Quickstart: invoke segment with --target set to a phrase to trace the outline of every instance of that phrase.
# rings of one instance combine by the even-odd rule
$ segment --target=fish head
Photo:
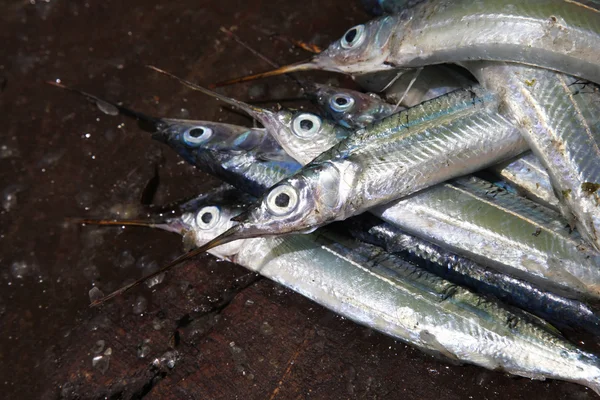
[[[232,219],[240,214],[243,209],[236,205],[221,205],[213,204],[202,207],[195,211],[184,214],[181,219],[187,222],[189,229],[184,237],[184,241],[198,247],[205,245],[213,239],[227,231],[236,224]],[[210,250],[212,254],[222,258],[230,258],[236,255],[244,244],[243,241],[237,241],[224,244]]]
[[[350,129],[356,129],[361,128],[391,113],[394,107],[393,105],[387,103],[377,95],[373,93],[362,93],[354,90],[334,87],[322,84],[313,84],[307,90],[308,97],[313,99],[328,116],[339,124]]]
[[[194,163],[200,152],[211,150],[219,151],[248,152],[253,151],[260,147],[267,134],[263,129],[255,129],[229,124],[207,121],[165,119],[163,125],[153,134],[153,138],[168,145],[185,159]]]
[[[239,224],[233,228],[230,240],[294,233],[310,233],[319,227],[335,220],[343,206],[340,174],[336,166],[331,163],[327,162],[322,164],[307,167],[294,176],[284,180],[271,188],[260,200],[239,216],[233,219]]]
[[[390,51],[391,40],[398,24],[398,18],[391,15],[369,21],[364,24],[357,25],[347,30],[341,38],[334,42],[325,50],[314,57],[311,62],[316,67],[313,69],[319,69],[348,74],[358,74],[392,69],[394,67],[386,64]]]
[[[272,124],[266,128],[289,155],[304,165],[311,161],[317,156],[330,148],[348,135],[348,131],[342,127],[313,113],[299,111],[285,110],[281,110],[275,113],[275,117]]]

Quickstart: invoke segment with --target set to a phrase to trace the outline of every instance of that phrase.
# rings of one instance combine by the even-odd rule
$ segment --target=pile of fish
[[[268,110],[232,99],[159,70],[192,88],[243,110],[264,127],[250,128],[215,122],[150,117],[80,91],[108,114],[128,114],[153,125],[153,138],[165,143],[191,164],[224,180],[225,185],[177,206],[176,216],[147,220],[82,220],[88,224],[143,225],[180,233],[190,251],[150,276],[154,276],[205,250],[271,278],[342,315],[424,350],[460,361],[535,379],[553,378],[579,383],[600,393],[600,358],[573,345],[556,330],[565,327],[600,335],[600,313],[592,306],[600,297],[600,115],[600,69],[600,4],[594,0],[497,0],[424,0],[388,1],[369,2],[385,15],[349,29],[341,38],[308,61],[223,83],[230,83],[307,70],[326,70],[351,75],[368,93],[307,82],[300,77],[294,78],[320,109],[320,114],[286,109]],[[98,301],[95,306],[140,284],[146,277]]]

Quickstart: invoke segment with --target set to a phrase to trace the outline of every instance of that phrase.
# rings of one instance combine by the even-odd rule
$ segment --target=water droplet
[[[22,191],[24,187],[20,185],[12,185],[2,190],[2,200],[1,198],[2,204],[1,204],[3,211],[10,212],[17,204],[17,198],[18,198],[17,194]]]
[[[97,287],[93,287],[89,292],[90,303],[100,299],[104,297],[104,293],[99,289]]]
[[[149,345],[150,341],[149,339],[144,339],[144,341],[138,345],[137,354],[138,358],[145,358],[149,354],[151,349]]]
[[[177,351],[169,351],[165,353],[159,358],[157,358],[153,360],[152,365],[157,368],[166,367],[172,370],[175,366],[179,356]]]
[[[129,250],[126,250],[122,252],[117,261],[117,264],[122,268],[126,268],[130,267],[135,264],[135,259],[132,254]]]
[[[188,119],[190,118],[190,112],[186,108],[182,108],[180,109],[179,118]]]
[[[98,354],[101,353],[104,349],[105,345],[105,341],[103,340],[98,340],[95,344],[93,348],[92,347],[92,351],[94,354]]]
[[[93,368],[97,369],[103,374],[108,370],[110,362],[110,354],[108,355],[97,355],[92,358],[92,364]]]
[[[146,286],[149,288],[151,288],[163,282],[165,277],[165,273],[161,273],[151,278],[146,281]]]
[[[11,272],[14,278],[19,279],[23,279],[23,278],[31,273],[31,269],[29,265],[24,261],[16,261],[11,264]]]
[[[144,296],[138,296],[135,301],[133,305],[133,313],[136,314],[141,314],[145,312],[147,308],[148,301],[147,300]]]

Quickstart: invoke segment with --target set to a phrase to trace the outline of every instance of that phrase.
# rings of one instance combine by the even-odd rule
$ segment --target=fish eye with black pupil
[[[201,219],[205,224],[209,224],[212,221],[213,217],[212,213],[208,212],[206,212],[202,214]]]
[[[346,32],[342,38],[341,42],[341,46],[346,49],[351,49],[360,45],[364,41],[365,33],[365,25],[358,25],[351,28]]]
[[[183,139],[186,144],[193,147],[197,146],[207,141],[212,135],[212,129],[206,127],[196,126],[198,127],[193,127],[185,131],[183,135]]]
[[[196,222],[197,226],[201,229],[207,230],[211,229],[215,227],[219,221],[220,217],[220,211],[218,207],[212,206],[208,206],[201,209],[198,213],[196,217]]]
[[[321,128],[321,120],[317,115],[306,113],[304,113],[299,115],[293,120],[292,125],[292,130],[295,135],[300,137],[307,138],[312,136],[318,132]]]
[[[336,112],[341,112],[349,110],[354,105],[355,101],[353,97],[343,94],[335,94],[331,99],[329,103],[331,109]]]
[[[284,184],[273,189],[267,196],[266,201],[266,205],[270,213],[274,214],[276,216],[284,216],[290,214],[297,206],[299,201],[297,191],[292,185]]]

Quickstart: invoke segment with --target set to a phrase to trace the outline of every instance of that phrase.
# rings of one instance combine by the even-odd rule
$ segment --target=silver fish
[[[560,203],[563,215],[576,226],[580,233],[598,249],[600,249],[600,160],[600,91],[596,86],[579,81],[573,77],[547,70],[513,64],[486,62],[468,63],[467,66],[484,86],[500,94],[508,111],[518,122],[518,126],[533,151],[547,170]]]
[[[343,316],[384,333],[429,353],[440,354],[451,359],[534,379],[554,378],[583,384],[598,392],[600,388],[600,360],[595,356],[580,350],[534,318],[520,312],[516,312],[433,275],[375,247],[342,237],[328,230],[314,234],[245,239],[214,248],[210,252],[218,257],[232,261],[282,284]],[[229,230],[234,224],[230,219],[240,211],[220,205],[212,205],[184,215],[179,220],[168,222],[166,229],[179,232],[198,246],[202,246],[213,237]]]
[[[421,237],[463,256],[494,269],[523,279],[567,297],[600,298],[600,255],[575,232],[568,229],[568,223],[556,212],[499,189],[486,182],[474,177],[468,177],[445,183],[421,192],[417,195],[398,200],[387,205],[369,210],[374,214],[416,236]]]
[[[545,168],[537,157],[530,152],[513,160],[494,166],[490,169],[505,181],[517,188],[519,194],[524,196],[536,202],[554,210],[559,210],[559,199],[555,196],[549,176]]]
[[[570,232],[565,221],[558,214],[513,195],[495,189],[479,179],[469,178],[436,186],[389,204],[369,210],[385,220],[411,233],[500,271],[521,277],[544,288],[559,291],[565,295],[572,296],[576,293],[579,297],[600,298],[600,256],[586,245],[577,234]],[[303,149],[294,147],[293,157],[310,159],[314,156]],[[430,103],[435,104],[441,103],[440,110],[454,107],[455,103],[439,98]],[[435,125],[435,118],[444,118],[444,113],[434,111],[430,105],[430,124]],[[489,125],[486,134],[495,138],[497,125]],[[477,145],[481,139],[477,136],[472,144]]]
[[[420,67],[435,64],[480,60],[516,62],[546,68],[576,76],[600,84],[600,64],[597,59],[600,52],[600,15],[598,3],[586,1],[556,0],[519,1],[515,0],[424,0],[404,9],[399,14],[379,18],[351,28],[337,41],[308,61],[285,66],[275,70],[238,79],[237,82],[298,71],[319,69],[350,74],[360,74],[391,69]]]
[[[153,117],[76,89],[52,82],[47,82],[52,85],[79,94],[98,106],[101,111],[113,115],[121,114],[138,119],[152,132],[152,137],[168,145],[189,163],[209,173],[234,185],[245,192],[258,196],[278,181],[297,171],[301,166],[281,149],[279,145],[265,129],[249,128],[230,124],[207,121],[174,119]]]

